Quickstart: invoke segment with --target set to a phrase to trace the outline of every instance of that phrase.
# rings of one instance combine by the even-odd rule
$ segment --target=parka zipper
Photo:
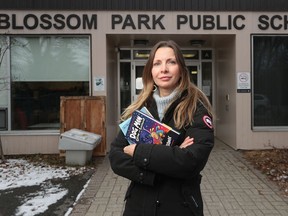
[[[190,196],[196,207],[197,209],[199,205],[198,204],[193,196],[192,195]]]

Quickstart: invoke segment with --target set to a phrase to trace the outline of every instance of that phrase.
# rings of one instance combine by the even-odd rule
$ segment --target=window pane
[[[8,68],[9,59],[9,55],[8,51],[9,47],[9,42],[7,36],[0,36],[0,108],[3,107],[8,107],[9,87],[9,82],[10,84],[9,77],[9,72]]]
[[[29,37],[25,38],[21,37],[13,37],[11,51],[11,69],[13,74],[12,78],[13,82],[20,81],[89,81],[89,42],[88,38],[74,37],[75,38],[55,37]]]
[[[120,50],[120,59],[126,59],[130,60],[131,58],[131,50]]]
[[[16,37],[12,39],[14,44],[11,47],[11,73],[12,77],[11,88],[11,126],[12,130],[23,130],[56,129],[60,129],[60,96],[82,96],[89,95],[89,66],[90,68],[89,38],[63,37],[31,37],[24,38]]]
[[[120,63],[120,91],[121,109],[121,114],[131,103],[131,63],[129,62],[122,62],[124,63]]]
[[[205,94],[209,99],[210,103],[212,104],[212,71],[212,62],[202,62],[202,89]]]
[[[198,81],[198,71],[199,73],[198,68],[198,66],[197,65],[193,65],[191,66],[187,66],[189,73],[190,81],[196,85],[197,87]]]
[[[287,98],[288,87],[287,83],[288,77],[288,36],[253,36],[253,55],[254,59],[253,72],[254,89],[253,102],[254,126],[260,127],[265,126],[275,127],[288,126],[288,96]]]

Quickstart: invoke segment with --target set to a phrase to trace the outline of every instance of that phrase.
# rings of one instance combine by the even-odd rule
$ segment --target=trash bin
[[[76,129],[72,129],[70,130],[65,132],[60,135],[59,142],[59,150],[64,150],[66,151],[65,156],[66,164],[71,165],[85,165],[92,157],[92,153],[95,147],[99,144],[100,144],[102,138],[101,135]]]

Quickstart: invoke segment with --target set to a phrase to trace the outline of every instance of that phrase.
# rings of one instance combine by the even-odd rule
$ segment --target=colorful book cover
[[[127,132],[131,119],[131,117],[127,119],[126,120],[119,124],[119,126],[125,136],[127,133]],[[148,115],[152,117],[152,115],[145,106],[141,108],[140,111],[147,114]]]
[[[138,110],[136,110],[132,115],[129,126],[127,130],[126,136],[125,136],[129,143],[133,143],[137,144],[141,143],[146,144],[162,144],[168,146],[173,146],[175,142],[179,136],[180,133],[174,130],[170,127],[169,126],[158,121],[152,117]]]

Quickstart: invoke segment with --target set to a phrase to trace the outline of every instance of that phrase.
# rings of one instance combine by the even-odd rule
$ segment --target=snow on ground
[[[17,159],[6,160],[8,161],[4,166],[0,164],[0,190],[15,188],[23,186],[39,185],[46,180],[56,178],[64,178],[69,177],[69,172],[68,174],[69,169],[59,169],[48,166],[36,166],[23,159],[15,160]]]
[[[16,209],[17,215],[25,216],[34,215],[46,211],[50,205],[56,202],[60,199],[67,194],[67,190],[60,187],[60,185],[56,185],[52,186],[44,182],[51,179],[60,178],[69,178],[69,176],[74,175],[81,173],[84,169],[72,167],[65,167],[65,169],[60,167],[56,168],[45,164],[41,164],[33,165],[32,163],[22,159],[8,159],[5,164],[0,164],[0,190],[3,190],[17,188],[27,186],[41,185],[43,190],[41,192],[29,195],[29,197],[23,197],[24,203]]]
[[[22,198],[26,201],[25,202],[22,206],[18,207],[17,211],[16,216],[26,216],[35,215],[46,211],[50,205],[54,203],[60,199],[65,195],[67,194],[67,190],[64,190],[56,186],[56,188],[54,185],[54,188],[48,188],[43,191],[42,190],[40,194],[35,192],[34,197],[31,193],[30,195],[33,197],[26,198]]]

